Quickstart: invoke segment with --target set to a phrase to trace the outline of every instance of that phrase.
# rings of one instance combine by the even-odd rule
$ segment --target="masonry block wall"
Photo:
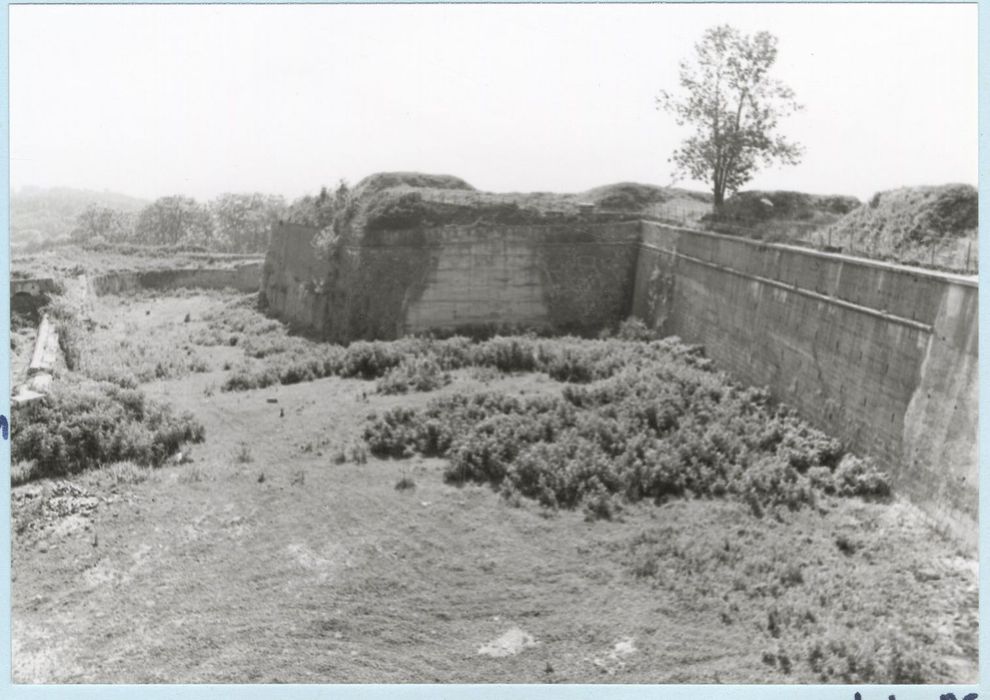
[[[131,293],[143,289],[156,289],[160,290],[184,288],[217,289],[232,289],[245,293],[258,291],[260,287],[261,271],[261,263],[244,263],[230,268],[187,268],[133,271],[118,271],[88,276],[87,281],[89,291],[98,296],[109,294]]]
[[[667,335],[678,335],[688,342],[702,344],[717,365],[745,383],[768,387],[777,399],[794,406],[807,420],[842,440],[856,452],[875,456],[892,475],[899,489],[962,538],[975,544],[978,498],[978,415],[977,284],[973,279],[777,245],[644,223],[632,311]]]
[[[405,321],[405,332],[420,332],[437,328],[518,326],[551,328],[561,332],[594,333],[624,317],[631,303],[633,280],[639,245],[639,222],[608,224],[565,224],[544,226],[456,227],[439,228],[434,235],[433,259],[422,294],[411,301]]]
[[[319,230],[307,226],[292,224],[280,224],[273,232],[261,275],[261,300],[270,312],[292,326],[299,327],[319,334],[323,329],[327,316],[327,296],[323,292],[330,270],[329,263],[317,255],[312,243]]]
[[[334,341],[386,338],[427,331],[519,326],[591,334],[624,318],[631,304],[640,236],[640,222],[505,226],[452,226],[404,231],[389,231],[367,236],[361,244],[342,247],[319,257],[312,244],[316,229],[287,224],[276,228],[265,264],[262,285],[264,302],[275,316]]]

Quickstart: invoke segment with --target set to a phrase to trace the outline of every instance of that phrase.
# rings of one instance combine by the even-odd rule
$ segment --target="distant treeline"
[[[259,193],[241,194],[224,194],[204,203],[186,196],[166,196],[147,203],[117,195],[73,190],[36,190],[12,197],[12,242],[16,248],[28,251],[63,244],[172,246],[230,253],[265,253],[273,225],[281,220],[324,227],[332,220],[335,201],[348,187],[341,182],[336,195],[325,188],[316,196],[306,196],[288,204],[282,196]],[[80,203],[86,197],[88,204]]]

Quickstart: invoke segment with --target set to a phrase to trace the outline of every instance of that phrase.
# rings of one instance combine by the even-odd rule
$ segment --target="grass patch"
[[[723,501],[710,504],[680,501],[665,506],[658,524],[614,547],[623,549],[626,571],[663,592],[664,598],[705,626],[712,617],[730,633],[742,628],[752,635],[752,646],[762,650],[762,662],[787,676],[792,672],[806,681],[830,683],[930,683],[951,681],[951,670],[940,660],[948,648],[937,649],[930,623],[939,616],[939,600],[929,598],[912,576],[912,568],[925,565],[923,552],[905,554],[904,548],[920,531],[902,527],[891,529],[884,524],[886,506],[840,501],[832,505],[842,516],[825,518],[809,510],[775,519],[756,520],[741,505]],[[862,551],[853,558],[832,546],[834,540],[854,534],[862,538]]]

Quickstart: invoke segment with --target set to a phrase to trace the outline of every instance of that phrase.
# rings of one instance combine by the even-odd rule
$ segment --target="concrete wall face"
[[[860,452],[876,457],[893,476],[899,488],[964,539],[975,543],[978,475],[977,444],[977,285],[972,280],[796,249],[644,224],[642,253],[638,263],[633,312],[662,331],[705,346],[708,355],[721,367],[745,383],[767,386],[776,398],[795,407],[805,418]]]
[[[327,298],[323,291],[330,269],[328,263],[317,256],[312,242],[319,231],[310,227],[292,224],[282,224],[273,234],[271,244],[262,270],[261,293],[263,301],[271,312],[291,325],[303,327],[319,332],[323,329],[326,317]]]
[[[196,268],[113,272],[91,276],[87,280],[89,291],[98,296],[110,294],[131,293],[141,289],[175,289],[179,288],[222,289],[233,289],[242,293],[257,292],[260,286],[261,265],[257,263],[248,263],[233,268],[225,269]]]
[[[317,230],[297,225],[281,225],[273,234],[261,286],[270,312],[290,323],[343,341],[365,336],[359,331],[341,331],[342,316],[376,313],[389,316],[388,329],[376,328],[375,338],[440,329],[503,326],[547,327],[565,331],[593,332],[616,323],[628,313],[639,246],[639,222],[521,226],[457,226],[376,234],[374,240],[340,249],[335,263],[317,259],[312,243]],[[361,329],[367,326],[352,321],[348,328]],[[354,310],[341,314],[343,305]]]
[[[435,257],[423,293],[409,304],[405,332],[420,332],[435,328],[451,328],[477,326],[526,326],[590,332],[612,325],[625,316],[630,302],[632,277],[638,251],[639,223],[615,224],[498,227],[492,228],[448,227],[436,237]]]

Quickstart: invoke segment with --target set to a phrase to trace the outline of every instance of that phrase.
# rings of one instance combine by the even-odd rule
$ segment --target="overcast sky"
[[[10,6],[11,183],[14,188],[29,185],[108,189],[147,198],[179,193],[205,200],[222,192],[265,191],[293,198],[344,178],[352,182],[379,170],[409,170],[459,175],[480,189],[495,191],[578,191],[619,180],[671,184],[668,157],[684,133],[654,105],[659,89],[677,87],[677,61],[689,57],[705,28],[726,21],[745,31],[767,30],[780,37],[777,75],[794,88],[805,110],[783,122],[783,131],[806,146],[802,164],[761,172],[747,187],[867,196],[898,186],[977,181],[977,5],[844,5],[20,6]],[[680,182],[680,186],[707,189],[706,183]]]

